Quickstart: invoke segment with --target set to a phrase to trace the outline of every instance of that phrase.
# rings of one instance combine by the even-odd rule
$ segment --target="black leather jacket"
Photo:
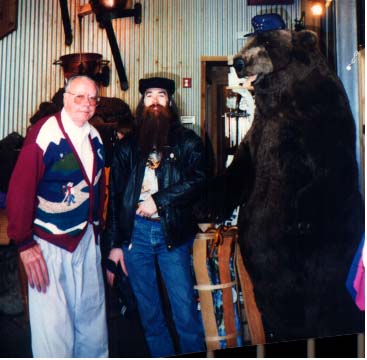
[[[192,213],[192,205],[196,201],[205,182],[207,169],[203,142],[199,136],[193,131],[184,127],[180,124],[176,124],[171,130],[169,137],[169,144],[163,153],[160,166],[156,169],[159,191],[152,195],[156,204],[166,238],[168,248],[180,245],[192,239],[197,230],[197,225]],[[135,214],[144,176],[147,157],[142,156],[134,136],[129,136],[118,142],[115,149],[111,167],[110,177],[108,215],[106,233],[106,238],[110,249],[120,247],[124,244],[130,244]]]

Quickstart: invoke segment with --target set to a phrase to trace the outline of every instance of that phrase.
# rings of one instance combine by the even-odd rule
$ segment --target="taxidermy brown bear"
[[[245,264],[253,282],[256,301],[262,316],[268,342],[275,341],[362,332],[364,328],[364,313],[360,312],[347,292],[345,283],[350,265],[364,230],[364,204],[358,189],[358,169],[356,159],[356,130],[346,93],[340,80],[328,66],[318,47],[318,39],[315,33],[308,31],[295,32],[285,29],[254,32],[234,60],[234,66],[239,77],[257,76],[254,85],[256,110],[252,127],[242,141],[231,165],[223,174],[216,177],[209,183],[206,202],[197,207],[196,214],[203,219],[204,215],[217,222],[227,218],[236,207],[240,206],[238,222],[240,245]]]

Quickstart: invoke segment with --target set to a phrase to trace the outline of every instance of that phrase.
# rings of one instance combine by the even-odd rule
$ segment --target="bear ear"
[[[299,61],[306,64],[310,64],[310,54],[318,48],[318,39],[317,34],[309,30],[303,30],[298,32],[292,32],[293,56]]]
[[[297,48],[299,47],[304,49],[311,50],[315,49],[318,45],[318,37],[316,33],[312,31],[308,30],[303,30],[301,31],[292,33],[292,41],[293,45]]]

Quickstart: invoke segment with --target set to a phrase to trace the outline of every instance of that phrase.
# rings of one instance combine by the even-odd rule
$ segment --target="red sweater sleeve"
[[[106,203],[105,205],[106,200],[107,180],[106,168],[103,168],[103,169],[100,181],[100,198],[99,211],[100,225],[102,229],[105,227],[105,209]]]
[[[19,155],[17,162],[11,177],[8,190],[6,207],[8,219],[8,230],[7,228],[8,237],[14,241],[20,251],[26,250],[35,244],[33,237],[33,226],[34,216],[37,198],[36,197],[38,183],[42,176],[44,171],[43,154],[41,149],[32,138],[33,133],[26,140]]]

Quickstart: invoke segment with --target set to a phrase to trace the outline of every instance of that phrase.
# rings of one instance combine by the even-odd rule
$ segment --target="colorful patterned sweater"
[[[40,120],[32,127],[27,136],[11,178],[7,195],[8,235],[17,245],[20,251],[26,250],[35,244],[34,234],[46,240],[71,252],[75,250],[86,229],[88,224],[93,224],[95,229],[98,229],[102,213],[105,193],[104,164],[104,153],[102,141],[96,129],[91,127],[89,138],[94,156],[92,180],[89,180],[79,157],[63,127],[61,119],[61,112]]]

